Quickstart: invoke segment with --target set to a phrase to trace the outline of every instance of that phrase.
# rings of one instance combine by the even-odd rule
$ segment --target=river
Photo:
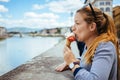
[[[13,37],[0,41],[0,75],[2,75],[11,70],[15,68],[29,60],[36,56],[37,56],[49,49],[59,42],[62,39],[59,37],[22,37],[24,38],[16,37]]]

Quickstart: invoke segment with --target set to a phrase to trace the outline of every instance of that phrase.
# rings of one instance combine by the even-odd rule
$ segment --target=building
[[[70,27],[65,27],[61,28],[61,34],[64,35],[65,35],[66,32],[70,32]]]
[[[6,38],[7,34],[7,31],[4,27],[0,27],[0,38]]]
[[[60,33],[60,29],[58,28],[53,28],[49,29],[45,29],[41,30],[41,32],[39,33],[44,34],[57,34],[58,33],[59,34]]]
[[[117,34],[120,39],[120,6],[117,6],[113,8],[113,16],[115,25],[117,29]]]
[[[41,30],[41,32],[39,33],[44,34],[59,34],[63,35],[67,32],[70,32],[70,27],[64,27],[60,28],[56,28],[46,29]]]
[[[112,11],[113,0],[94,0],[93,5],[98,8],[102,10],[104,12],[112,16],[113,14],[112,13],[113,9]]]

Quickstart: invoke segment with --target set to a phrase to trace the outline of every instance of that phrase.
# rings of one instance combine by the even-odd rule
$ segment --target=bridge
[[[16,35],[20,37],[23,37],[23,34],[20,32],[8,32],[8,36],[11,37]]]

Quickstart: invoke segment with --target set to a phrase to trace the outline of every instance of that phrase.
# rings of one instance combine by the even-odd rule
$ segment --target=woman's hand
[[[78,61],[75,57],[71,50],[71,49],[66,46],[64,48],[64,59],[67,65],[68,65],[73,62]]]
[[[57,66],[55,70],[59,72],[61,72],[65,70],[68,70],[69,68],[67,64],[66,63],[65,61],[64,63],[63,63],[58,66]]]

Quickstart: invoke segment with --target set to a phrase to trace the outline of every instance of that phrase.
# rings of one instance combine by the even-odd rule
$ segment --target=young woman
[[[78,61],[75,57],[71,50],[71,49],[66,46],[65,45],[64,52],[64,58],[65,62],[56,68],[56,71],[62,71],[66,69],[67,67],[71,68],[72,73],[73,72],[75,79],[76,80],[117,80],[118,70],[118,61],[119,61],[118,57],[119,55],[118,40],[116,36],[116,32],[113,20],[111,17],[104,13],[100,10],[99,9],[94,7],[93,9],[91,6],[91,4],[90,4],[85,7],[77,11],[75,17],[75,24],[73,28],[73,31],[76,36],[76,38],[77,40],[85,43],[84,51],[81,58],[80,63],[78,63]]]

